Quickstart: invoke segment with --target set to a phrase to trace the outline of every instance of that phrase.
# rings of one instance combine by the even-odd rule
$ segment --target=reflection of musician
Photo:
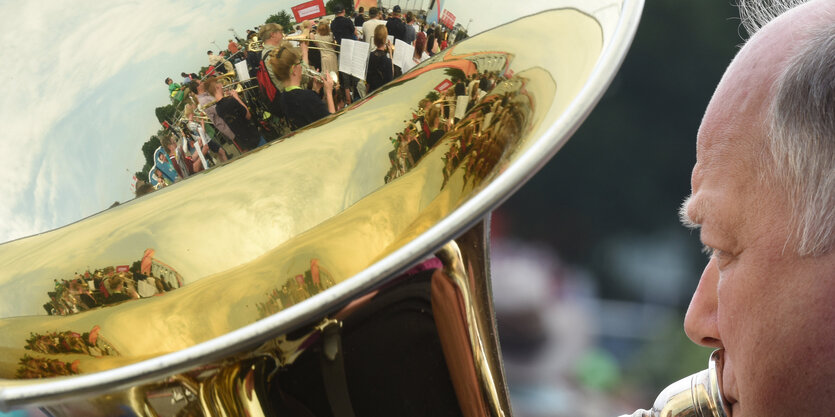
[[[259,145],[260,135],[257,128],[250,122],[252,117],[250,111],[240,98],[235,90],[229,90],[229,96],[224,96],[224,92],[222,88],[215,77],[210,77],[205,80],[206,89],[217,101],[215,107],[218,115],[225,120],[229,127],[235,134],[236,140],[238,144],[247,150],[253,149]]]
[[[324,94],[327,104],[323,103],[317,94],[310,90],[301,88],[302,72],[302,55],[298,48],[283,47],[270,62],[274,72],[279,80],[285,88],[279,99],[284,113],[295,129],[301,128],[326,116],[335,112],[333,96],[333,82],[329,74],[325,74],[324,87]]]
[[[446,132],[441,127],[441,116],[440,118],[441,109],[437,106],[430,107],[425,116],[425,120],[429,131],[427,140],[426,141],[426,150],[431,149],[440,139]]]
[[[374,30],[374,44],[377,48],[371,53],[368,64],[366,80],[368,84],[368,92],[372,92],[393,79],[393,67],[391,58],[393,51],[392,47],[387,38],[389,33],[384,25],[379,25]]]
[[[335,50],[335,46],[333,45],[334,39],[330,32],[329,23],[327,20],[323,20],[317,27],[316,33],[311,34],[311,39],[313,39],[316,46],[320,48],[321,62],[321,71],[323,74],[338,73],[338,62]]]
[[[262,40],[263,44],[260,59],[264,60],[267,71],[276,89],[281,90],[283,86],[282,85],[274,72],[273,68],[269,65],[267,60],[270,54],[270,52],[280,47],[284,37],[283,28],[281,25],[274,23],[267,23],[262,26],[259,32],[258,38]]]

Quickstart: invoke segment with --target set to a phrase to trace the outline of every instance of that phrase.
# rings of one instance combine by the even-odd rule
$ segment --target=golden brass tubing
[[[478,299],[476,286],[489,286],[488,277],[479,273],[473,266],[487,261],[482,257],[465,259],[457,242],[453,240],[444,245],[436,254],[443,264],[446,278],[450,280],[458,291],[465,317],[473,362],[477,375],[483,403],[487,416],[504,417],[507,409],[506,392],[501,363],[490,359],[498,358],[498,348],[494,333],[488,333],[484,329],[492,329],[492,306],[489,299]],[[486,244],[483,240],[483,222],[467,233]],[[465,417],[481,417],[485,415],[476,408],[464,409]],[[450,363],[452,357],[448,356],[446,361]],[[468,243],[472,243],[472,236],[469,236]],[[463,388],[455,387],[458,392]],[[459,402],[464,403],[463,399],[459,398]],[[445,355],[449,352],[445,348]]]

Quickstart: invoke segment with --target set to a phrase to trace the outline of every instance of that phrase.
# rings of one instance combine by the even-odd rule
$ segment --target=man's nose
[[[715,261],[712,257],[703,272],[686,314],[684,325],[685,332],[690,339],[699,345],[716,348],[723,347],[718,329],[717,318],[717,312],[718,302],[717,289],[719,273]]]

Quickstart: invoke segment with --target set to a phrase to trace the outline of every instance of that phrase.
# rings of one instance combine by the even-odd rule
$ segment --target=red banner
[[[116,272],[128,272],[129,270],[129,266],[127,265],[121,265],[116,267]]]
[[[292,7],[291,9],[294,15],[296,22],[300,22],[317,18],[326,15],[326,11],[323,0],[312,0]]]
[[[454,84],[449,80],[448,79],[443,81],[434,88],[434,90],[439,91],[437,92],[442,93],[451,87]]]
[[[456,16],[448,11],[450,10],[444,9],[440,19],[441,24],[445,26],[450,29],[453,29],[455,22]]]

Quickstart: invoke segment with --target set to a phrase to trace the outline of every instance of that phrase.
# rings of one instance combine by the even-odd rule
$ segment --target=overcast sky
[[[181,71],[194,72],[207,63],[206,51],[226,44],[234,27],[240,35],[277,11],[276,2],[225,0],[182,1],[172,2],[160,0],[95,2],[89,1],[52,1],[0,2],[3,81],[0,99],[0,242],[48,230],[101,211],[113,203],[131,198],[131,177],[145,164],[140,147],[158,128],[153,108],[168,104],[167,88],[162,81],[169,76],[179,81]]]
[[[0,243],[49,230],[104,210],[114,202],[132,199],[131,178],[145,164],[140,146],[159,128],[153,109],[169,103],[164,80],[167,76],[179,81],[181,72],[195,72],[207,63],[206,50],[225,46],[233,28],[243,37],[246,29],[260,24],[270,15],[302,1],[221,0],[179,1],[158,0],[97,2],[72,0],[60,1],[0,2],[3,85],[0,101]],[[567,0],[534,0],[523,2],[479,2],[475,11],[467,0],[447,0],[443,3],[465,27],[471,17],[470,33],[475,34],[501,23],[551,7],[556,7]]]

